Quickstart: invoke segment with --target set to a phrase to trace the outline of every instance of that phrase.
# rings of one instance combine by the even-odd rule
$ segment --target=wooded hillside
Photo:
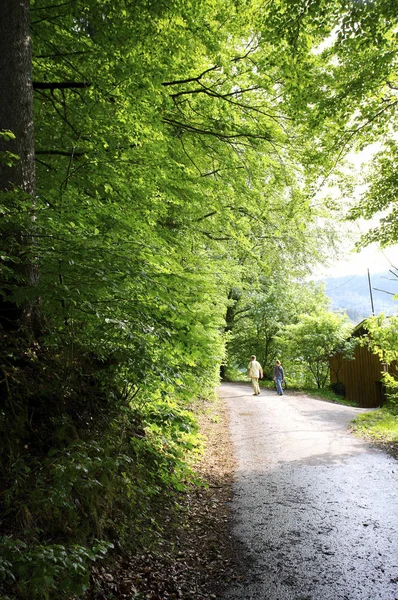
[[[369,286],[368,276],[364,274],[362,275],[351,275],[340,277],[330,277],[325,280],[325,294],[332,299],[332,308],[336,310],[344,310],[353,322],[357,323],[371,315],[372,311],[372,307]],[[376,273],[371,274],[371,285],[374,309],[376,314],[384,313],[388,315],[392,315],[396,313],[398,308],[397,300],[394,300],[394,296],[398,291],[398,281],[389,271]]]

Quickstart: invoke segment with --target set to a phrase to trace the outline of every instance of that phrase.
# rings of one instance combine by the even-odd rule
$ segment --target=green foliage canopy
[[[290,14],[282,16],[281,7],[286,9],[288,2],[274,3],[275,21],[269,20],[270,27],[279,22],[281,39],[292,48],[291,73],[291,85],[285,87],[289,105],[296,121],[301,123],[303,130],[312,142],[312,158],[319,169],[318,154],[322,156],[322,176],[317,182],[317,187],[337,176],[343,159],[350,151],[357,152],[371,145],[377,150],[369,173],[364,180],[366,190],[360,199],[354,198],[350,219],[379,217],[382,222],[362,238],[362,245],[376,242],[385,246],[397,241],[397,217],[395,207],[397,183],[394,173],[397,162],[397,149],[396,138],[398,126],[397,116],[398,94],[397,72],[398,46],[398,18],[395,0],[377,0],[370,2],[343,2],[339,0],[323,3],[315,1],[304,3],[299,0],[293,3],[294,8]],[[345,176],[342,183],[341,194],[342,205],[351,191]],[[311,151],[306,156],[311,159]]]
[[[61,582],[64,596],[86,587],[93,538],[117,541],[122,547],[146,541],[189,478],[187,456],[198,451],[199,443],[187,402],[214,389],[224,351],[223,330],[229,291],[249,274],[254,281],[262,271],[269,272],[277,261],[306,265],[315,247],[310,236],[318,213],[311,211],[299,157],[302,140],[295,135],[295,126],[282,104],[283,68],[264,59],[272,50],[271,38],[260,47],[256,3],[209,1],[203,3],[89,0],[60,3],[31,0],[31,18],[37,183],[35,199],[16,193],[1,195],[2,232],[1,293],[19,306],[39,298],[44,323],[37,338],[1,329],[1,389],[6,405],[0,416],[2,483],[6,535],[0,541],[5,561],[1,590],[15,597],[61,597]],[[31,286],[17,275],[16,263],[31,264],[40,275]],[[79,556],[82,564],[77,581],[71,575]],[[37,563],[37,578],[29,578],[31,561]]]
[[[355,342],[349,339],[350,325],[347,317],[324,310],[312,315],[302,315],[297,323],[284,326],[277,338],[281,347],[285,364],[286,362],[304,367],[318,388],[324,388],[329,378],[330,367],[329,360],[339,352],[347,357],[353,352]]]
[[[234,318],[230,327],[230,334],[227,345],[228,361],[241,367],[245,366],[251,354],[255,354],[262,365],[267,376],[271,377],[273,365],[279,354],[279,345],[276,339],[283,327],[297,322],[303,313],[309,314],[318,313],[321,308],[327,309],[328,302],[321,285],[298,280],[293,275],[285,266],[279,265],[270,276],[261,278],[259,284],[255,286],[248,286],[235,304],[233,314]]]
[[[84,1],[49,8],[47,2],[36,0],[32,5],[36,107],[36,152],[38,168],[37,243],[34,252],[41,269],[40,293],[54,343],[78,343],[103,358],[116,355],[128,367],[132,380],[148,383],[155,374],[161,381],[201,382],[200,375],[221,361],[222,349],[219,333],[226,309],[227,293],[249,261],[252,270],[269,269],[277,260],[308,262],[313,217],[308,217],[309,201],[301,183],[302,169],[297,159],[298,145],[291,120],[278,99],[285,69],[272,62],[266,70],[261,58],[269,55],[270,46],[253,35],[255,4],[237,7],[232,3],[203,3],[198,7],[176,3],[157,5]]]
[[[398,317],[395,316],[389,317],[383,314],[367,319],[364,324],[367,333],[360,342],[366,344],[373,353],[379,356],[381,362],[386,364],[387,369],[380,374],[386,387],[386,394],[391,408],[396,411],[398,406],[398,382],[397,373],[398,351]]]

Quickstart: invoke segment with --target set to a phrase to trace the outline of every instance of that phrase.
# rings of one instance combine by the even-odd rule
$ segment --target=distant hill
[[[332,310],[344,310],[353,322],[357,323],[371,315],[371,305],[368,280],[367,274],[363,275],[352,275],[341,277],[332,277],[324,279],[326,295],[332,300]],[[398,279],[388,272],[371,274],[371,284],[373,297],[374,311],[376,315],[382,312],[388,315],[398,314],[398,300],[394,300],[392,295],[384,292],[389,292],[394,294],[398,294]]]

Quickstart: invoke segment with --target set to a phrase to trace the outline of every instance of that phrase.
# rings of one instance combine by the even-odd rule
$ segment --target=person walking
[[[263,377],[263,371],[260,363],[256,360],[256,356],[252,355],[249,362],[248,366],[248,370],[247,374],[250,379],[251,377],[254,394],[252,395],[260,395],[260,390],[258,382],[258,379]]]
[[[273,372],[273,379],[275,383],[277,392],[279,396],[283,395],[282,383],[284,380],[284,371],[282,366],[279,360],[276,360],[276,361]]]

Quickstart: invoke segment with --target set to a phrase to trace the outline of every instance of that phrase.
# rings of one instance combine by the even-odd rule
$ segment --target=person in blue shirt
[[[279,396],[283,395],[282,383],[284,380],[284,371],[282,366],[279,360],[276,360],[276,361],[273,372],[273,379],[275,383],[277,392]]]

